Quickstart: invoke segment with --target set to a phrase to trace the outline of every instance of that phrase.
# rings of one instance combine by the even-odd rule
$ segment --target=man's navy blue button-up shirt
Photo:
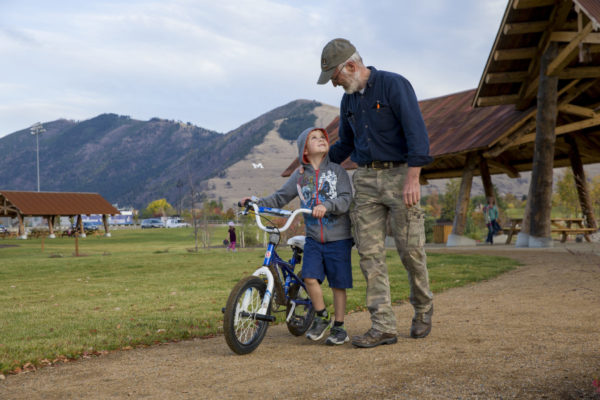
[[[339,140],[330,148],[329,157],[333,162],[340,163],[350,155],[351,159],[358,164],[367,164],[373,161],[393,161],[406,162],[410,168],[426,165],[433,160],[429,155],[429,138],[414,91],[408,80],[398,74],[377,70],[373,67],[368,67],[371,71],[367,84],[363,93],[344,94],[341,102],[339,132]]]

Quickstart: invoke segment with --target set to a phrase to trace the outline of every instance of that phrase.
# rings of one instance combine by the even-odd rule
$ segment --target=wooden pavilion
[[[48,221],[49,234],[51,238],[55,237],[54,226],[56,217],[62,216],[77,217],[76,224],[81,235],[85,235],[82,219],[82,215],[101,214],[105,230],[105,234],[109,235],[108,215],[116,215],[120,212],[97,193],[44,192],[33,192],[0,190],[0,216],[6,217],[17,218],[19,223],[18,232],[19,237],[26,238],[24,222],[24,217],[43,217]]]
[[[578,194],[587,227],[598,228],[592,210],[583,164],[600,163],[600,43],[600,4],[600,0],[509,0],[503,19],[483,73],[478,88],[419,102],[430,137],[430,151],[435,161],[423,168],[421,176],[423,185],[429,179],[462,177],[449,246],[459,244],[464,233],[473,176],[481,175],[486,196],[494,196],[491,175],[503,173],[517,178],[522,171],[532,171],[528,201],[517,246],[550,246],[551,221],[550,217],[553,167],[571,166],[575,176]],[[332,144],[337,139],[338,117],[327,127]],[[288,176],[299,165],[296,159],[281,175]],[[348,169],[357,167],[349,159],[342,164]]]

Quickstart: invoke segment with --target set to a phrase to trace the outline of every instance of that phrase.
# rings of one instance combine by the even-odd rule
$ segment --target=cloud
[[[158,117],[188,121],[209,129],[228,131],[274,108],[299,98],[313,99],[338,106],[342,91],[328,86],[316,85],[321,47],[333,37],[347,37],[357,46],[367,64],[401,73],[411,80],[420,99],[476,87],[499,23],[506,1],[448,0],[425,0],[418,2],[339,0],[324,2],[309,0],[294,2],[271,0],[216,2],[201,0],[131,0],[127,2],[113,0],[78,2],[71,0],[54,2],[26,1],[9,3],[0,16],[0,50],[3,55],[3,74],[0,78],[0,119],[0,136],[27,125],[30,121],[86,117],[108,111],[140,118]]]

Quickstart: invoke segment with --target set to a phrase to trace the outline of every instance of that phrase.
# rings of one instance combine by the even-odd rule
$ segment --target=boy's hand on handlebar
[[[322,218],[325,214],[327,210],[326,209],[322,204],[318,204],[320,205],[315,206],[312,211],[312,216],[316,218]]]
[[[247,206],[246,205],[247,202],[252,200],[252,197],[244,197],[238,202],[238,206],[241,207]]]

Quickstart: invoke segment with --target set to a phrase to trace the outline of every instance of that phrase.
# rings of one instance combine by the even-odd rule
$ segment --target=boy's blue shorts
[[[351,250],[353,245],[353,239],[347,239],[323,243],[307,237],[305,241],[304,250],[304,257],[302,269],[302,278],[313,278],[322,283],[326,275],[330,288],[344,289],[352,288]]]

